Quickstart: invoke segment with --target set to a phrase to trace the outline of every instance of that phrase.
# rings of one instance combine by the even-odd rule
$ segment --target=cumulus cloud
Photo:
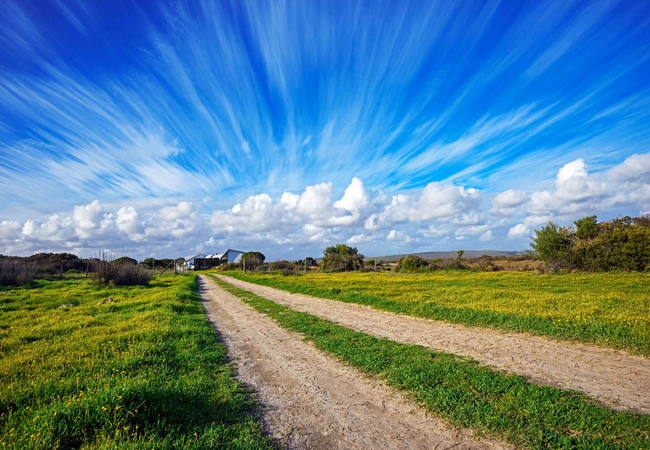
[[[625,208],[634,207],[638,210],[631,214],[640,214],[650,209],[650,153],[641,155],[636,154],[629,157],[621,163],[604,172],[591,174],[585,161],[580,158],[565,164],[557,172],[554,191],[533,191],[525,208],[528,214],[523,223],[530,228],[553,220],[569,221],[584,215],[595,214],[615,208]]]
[[[449,233],[449,229],[445,227],[439,226],[441,227],[436,227],[435,225],[431,225],[427,228],[423,229],[422,228],[418,230],[418,233],[428,238],[437,238],[445,236]]]
[[[509,239],[520,239],[530,234],[530,230],[526,225],[522,224],[518,224],[511,228],[510,228],[507,235]]]
[[[428,183],[421,191],[396,192],[391,195],[369,190],[360,178],[354,177],[337,199],[333,183],[325,182],[307,186],[299,193],[285,192],[277,199],[266,193],[253,195],[231,207],[201,214],[192,202],[183,201],[173,204],[165,202],[106,205],[95,200],[88,204],[76,205],[68,212],[59,212],[40,219],[0,221],[0,242],[4,253],[72,249],[135,248],[142,252],[175,250],[184,255],[190,249],[207,252],[219,251],[224,246],[260,248],[272,246],[306,248],[318,251],[323,245],[341,242],[381,250],[383,241],[414,252],[419,239],[428,240],[427,247],[449,246],[452,238],[477,244],[507,237],[513,246],[523,245],[532,231],[550,220],[562,223],[570,222],[583,215],[604,213],[613,210],[628,214],[650,210],[650,156],[634,155],[608,170],[592,173],[583,158],[569,161],[556,172],[553,189],[526,192],[512,188],[497,194],[487,206],[482,204],[480,190],[441,182]]]
[[[102,217],[102,208],[98,200],[94,200],[91,204],[85,205],[75,206],[73,211],[72,220],[73,226],[78,237],[83,239],[91,237],[96,229],[100,226]]]
[[[115,218],[115,225],[118,230],[125,233],[134,240],[139,240],[143,238],[143,228],[139,214],[135,208],[131,206],[124,206],[117,211]]]
[[[494,215],[504,216],[508,217],[513,215],[522,204],[526,201],[528,197],[525,192],[511,189],[499,194],[493,199],[492,204],[493,207],[491,211]]]
[[[359,235],[354,235],[347,240],[345,244],[354,245],[370,242],[374,239],[372,236],[370,236],[363,234],[357,234]]]
[[[493,234],[492,230],[488,230],[479,237],[479,241],[484,242],[488,242],[492,240],[493,240]]]
[[[631,184],[637,186],[641,184],[646,184],[650,183],[650,153],[644,154],[635,154],[629,157],[622,163],[616,166],[609,171],[609,177],[613,182],[620,183]]]
[[[386,240],[393,241],[395,241],[403,243],[409,243],[413,241],[413,239],[407,234],[401,231],[393,230],[391,230],[386,237]]]
[[[419,197],[400,194],[393,196],[390,204],[386,205],[380,213],[373,214],[365,221],[365,229],[372,230],[387,228],[396,223],[408,222],[425,221],[435,218],[444,221],[449,220],[475,208],[480,204],[481,197],[479,191],[474,188],[469,188],[436,182],[432,182],[425,187]]]
[[[18,238],[20,233],[22,229],[22,226],[20,222],[13,220],[5,220],[0,223],[0,239],[13,239]]]

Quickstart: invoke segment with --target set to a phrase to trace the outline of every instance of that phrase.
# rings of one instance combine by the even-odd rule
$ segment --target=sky
[[[106,251],[138,258],[187,256],[196,253],[220,253],[229,248],[261,251],[271,260],[319,256],[326,245],[348,242],[367,256],[440,250],[479,249],[526,250],[535,229],[550,221],[568,225],[581,216],[596,215],[602,220],[650,213],[650,4],[646,1],[382,1],[94,1],[76,0],[26,1],[4,0],[0,5],[0,253],[23,256],[42,251],[65,251],[88,257]]]

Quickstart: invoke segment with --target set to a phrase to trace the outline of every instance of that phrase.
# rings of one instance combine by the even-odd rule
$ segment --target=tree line
[[[624,270],[629,271],[643,271],[650,270],[650,216],[618,218],[607,222],[598,222],[595,215],[576,220],[572,226],[564,226],[551,222],[536,230],[531,242],[532,254],[546,262],[551,269],[576,269],[592,271]]]

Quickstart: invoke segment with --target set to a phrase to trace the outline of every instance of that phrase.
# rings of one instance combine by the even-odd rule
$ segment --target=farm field
[[[213,328],[207,323],[197,290],[196,278],[194,274],[186,276],[166,276],[155,280],[147,287],[96,287],[85,279],[65,279],[61,281],[37,281],[31,287],[3,288],[0,300],[0,448],[158,448],[273,448],[271,441],[263,434],[262,425],[250,412],[256,408],[250,393],[234,377],[234,371],[227,361],[225,346],[219,342]]]
[[[367,305],[388,311],[472,326],[494,327],[509,331],[530,333],[624,349],[633,353],[650,356],[650,275],[645,273],[588,273],[542,274],[531,272],[500,272],[441,271],[421,274],[379,273],[310,273],[286,276],[279,274],[230,272],[226,274],[239,279],[296,293]]]
[[[371,336],[303,312],[296,311],[220,280],[215,280],[219,287],[213,290],[224,290],[234,295],[284,328],[311,342],[318,348],[371,377],[382,381],[407,394],[435,417],[441,417],[457,426],[525,448],[650,448],[648,437],[650,422],[647,415],[618,412],[594,403],[579,393],[529,383],[524,377],[509,375],[478,365],[475,361],[436,351],[417,345],[408,345]],[[257,332],[242,325],[244,334]],[[262,320],[247,326],[261,326]],[[223,294],[217,294],[227,303]],[[271,335],[265,331],[262,336]]]

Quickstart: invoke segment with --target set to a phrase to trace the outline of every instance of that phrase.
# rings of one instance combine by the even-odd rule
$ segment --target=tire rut
[[[646,414],[650,414],[650,360],[640,356],[632,356],[625,352],[576,343],[554,341],[544,337],[517,333],[508,333],[486,328],[473,328],[378,310],[367,306],[295,294],[269,287],[246,282],[228,276],[214,275],[223,281],[295,310],[308,313],[358,331],[402,343],[422,345],[433,349],[471,358],[484,365],[525,376],[532,382],[581,392],[602,402],[613,409],[631,411]]]
[[[369,379],[303,340],[300,335],[286,331],[265,315],[257,312],[236,297],[219,287],[209,277],[199,275],[199,289],[207,317],[220,334],[228,349],[228,356],[236,366],[239,379],[255,391],[262,406],[262,417],[265,428],[272,437],[289,448],[340,449],[418,449],[471,449],[507,448],[503,444],[486,438],[476,438],[470,430],[459,430],[436,418],[432,417],[398,392],[388,388],[381,382]]]

